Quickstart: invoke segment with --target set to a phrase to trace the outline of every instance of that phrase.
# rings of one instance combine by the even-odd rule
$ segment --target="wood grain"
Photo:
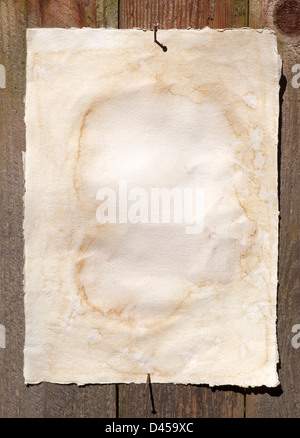
[[[240,418],[244,417],[244,390],[240,388],[221,387],[213,389],[206,386],[190,385],[156,384],[152,384],[153,403],[152,405],[149,389],[146,392],[146,397],[143,397],[145,385],[131,385],[119,385],[119,414],[120,418],[128,418],[132,417],[141,418]]]
[[[292,87],[292,65],[300,63],[300,27],[294,24],[300,22],[300,1],[256,1],[250,0],[250,25],[254,27],[267,27],[277,30],[279,49],[283,64],[283,69],[281,97],[282,99],[280,129],[279,137],[280,141],[279,160],[280,182],[280,231],[279,264],[278,315],[278,337],[280,360],[279,374],[281,387],[270,391],[262,389],[255,391],[249,391],[246,400],[246,417],[300,417],[300,369],[299,364],[300,350],[292,347],[291,342],[293,336],[292,327],[300,322],[300,181],[300,89]]]
[[[28,27],[79,27],[118,27],[118,0],[61,0],[57,1],[49,0],[26,0],[26,7],[28,23]]]
[[[0,198],[0,243],[1,247],[0,280],[0,322],[6,326],[6,349],[1,350],[0,361],[0,416],[17,418],[26,417],[114,417],[116,413],[116,385],[89,385],[85,387],[70,385],[41,384],[28,387],[24,385],[23,372],[24,320],[23,285],[23,196],[24,188],[22,154],[25,148],[24,104],[25,84],[26,42],[25,36],[26,27],[56,27],[87,26],[94,27],[110,25],[117,27],[117,15],[116,2],[89,0],[82,1],[60,0],[43,2],[34,0],[22,1],[2,0],[0,4],[0,63],[6,67],[6,89],[0,89],[0,165],[1,175]]]
[[[119,22],[121,28],[134,28],[153,29],[154,24],[159,23],[161,29],[180,28],[202,28],[206,26],[217,28],[242,27],[247,26],[248,20],[248,0],[202,0],[198,1],[194,0],[168,0],[164,1],[156,0],[121,0],[119,13],[120,17]]]

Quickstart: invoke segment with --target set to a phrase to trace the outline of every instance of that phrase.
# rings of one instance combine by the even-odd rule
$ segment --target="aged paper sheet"
[[[25,270],[24,274],[26,331],[24,376],[27,383],[46,381],[60,383],[145,382],[147,373],[151,373],[151,382],[163,382],[246,386],[278,386],[277,365],[276,319],[278,206],[277,197],[277,151],[279,100],[279,61],[275,34],[268,30],[175,30],[158,32],[158,39],[168,48],[165,53],[153,40],[153,33],[139,30],[69,29],[29,29],[27,35],[28,49],[26,103],[27,152],[24,160],[25,174]]]

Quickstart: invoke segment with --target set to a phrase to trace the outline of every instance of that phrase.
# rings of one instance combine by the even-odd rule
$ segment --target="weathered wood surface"
[[[246,399],[246,417],[300,417],[300,349],[293,348],[291,341],[293,336],[292,329],[293,325],[300,323],[300,88],[294,88],[292,84],[294,74],[292,70],[293,65],[300,64],[300,0],[281,1],[269,0],[250,0],[250,26],[259,28],[266,27],[276,30],[278,37],[280,54],[283,62],[281,123],[279,161],[280,181],[280,231],[279,264],[278,315],[278,337],[280,360],[279,376],[281,384],[280,388],[273,390],[248,391]]]
[[[299,249],[300,221],[300,192],[299,188],[300,169],[299,154],[300,122],[299,109],[300,89],[292,88],[292,66],[300,62],[299,44],[300,16],[299,0],[123,0],[14,0],[0,0],[0,63],[6,67],[6,89],[0,89],[0,258],[0,323],[5,325],[7,334],[7,349],[0,349],[0,417],[7,417],[170,417],[289,417],[300,417],[300,376],[299,357],[300,351],[291,347],[292,326],[300,322],[300,253]],[[153,384],[152,389],[156,414],[152,414],[152,408],[149,392],[143,397],[144,385],[89,385],[82,387],[71,385],[42,384],[25,387],[23,379],[24,313],[23,298],[23,207],[22,200],[24,187],[22,157],[25,146],[24,108],[26,47],[25,36],[26,27],[115,27],[130,28],[135,27],[153,29],[154,24],[159,23],[161,28],[200,28],[208,25],[215,28],[248,26],[250,20],[250,27],[271,27],[278,31],[281,55],[284,61],[285,90],[283,95],[280,166],[280,203],[281,215],[280,240],[278,326],[281,388],[275,389],[244,390],[230,387],[214,389],[203,386]]]
[[[248,0],[204,0],[200,1],[190,0],[120,0],[119,22],[121,28],[134,28],[153,29],[154,24],[159,23],[161,28],[165,29],[176,28],[184,28],[191,27],[196,29],[208,26],[215,28],[221,28],[240,27],[247,26],[248,20]]]
[[[143,397],[144,389],[144,385],[119,385],[119,418],[127,418],[134,417],[139,418],[232,418],[242,418],[244,415],[244,390],[240,388],[233,390],[230,387],[213,389],[202,385],[153,384],[152,389],[155,413],[153,415],[153,407],[149,393],[149,389],[146,393],[146,397]]]
[[[114,417],[116,413],[116,385],[78,387],[74,385],[63,386],[46,383],[28,387],[24,385],[23,372],[24,320],[23,285],[23,193],[24,189],[22,155],[25,148],[24,108],[26,45],[25,35],[26,27],[52,26],[63,27],[80,27],[85,26],[96,27],[108,25],[118,26],[117,15],[116,2],[106,2],[93,0],[84,2],[67,0],[53,1],[40,1],[36,0],[24,1],[1,0],[0,5],[0,63],[6,67],[6,89],[0,89],[0,140],[1,144],[0,157],[1,183],[0,206],[0,244],[1,268],[0,281],[1,307],[0,322],[6,326],[6,349],[1,349],[0,366],[0,417]]]

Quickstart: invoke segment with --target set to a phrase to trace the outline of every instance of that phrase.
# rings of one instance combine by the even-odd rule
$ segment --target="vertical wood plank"
[[[149,396],[143,398],[144,385],[119,385],[119,413],[120,417],[196,417],[244,417],[244,390],[228,387],[216,390],[205,386],[152,384],[156,414],[153,414]],[[135,27],[147,29],[153,29],[153,24],[158,22],[162,29],[191,27],[196,28],[201,28],[208,25],[214,28],[221,28],[240,27],[248,25],[248,1],[218,0],[186,0],[182,1],[172,0],[161,1],[157,0],[120,0],[120,15],[119,22],[121,28],[131,28]]]
[[[156,0],[148,1],[150,0],[120,0],[120,28],[134,28],[153,29],[153,25],[158,22],[161,29],[180,28],[184,28],[191,27],[196,29],[208,26],[215,28],[221,28],[242,27],[248,25],[248,0],[168,0],[164,1]]]
[[[262,9],[263,5],[262,1],[258,0],[249,0],[249,26],[253,28],[262,28],[264,27],[263,22]]]
[[[242,418],[244,415],[244,390],[240,388],[220,387],[216,389],[201,385],[152,384],[152,390],[154,406],[154,414],[149,390],[146,391],[146,397],[143,396],[145,385],[119,385],[119,414],[120,418],[206,418]]]
[[[278,316],[278,338],[280,361],[279,375],[281,387],[271,390],[248,391],[246,398],[246,417],[300,417],[300,350],[293,348],[291,341],[293,336],[292,329],[293,325],[300,323],[300,181],[300,88],[295,88],[292,83],[293,77],[292,67],[296,64],[300,64],[300,2],[296,0],[250,0],[250,26],[262,28],[267,27],[274,29],[277,33],[280,53],[283,63],[281,119],[279,161],[280,183],[280,230],[279,263]]]
[[[114,417],[116,413],[116,385],[88,385],[82,388],[75,385],[59,385],[44,383],[28,387],[24,385],[23,370],[24,320],[23,283],[23,196],[24,188],[22,154],[25,148],[24,104],[25,84],[26,42],[26,27],[81,27],[118,26],[117,2],[109,0],[58,0],[54,1],[22,0],[1,0],[0,5],[0,63],[6,67],[6,89],[0,89],[0,168],[1,174],[0,191],[0,323],[6,326],[6,349],[1,349],[0,360],[0,417],[26,417]]]
[[[59,0],[55,1],[51,0],[26,0],[26,7],[27,17],[28,23],[28,27],[79,27],[118,27],[118,0]]]

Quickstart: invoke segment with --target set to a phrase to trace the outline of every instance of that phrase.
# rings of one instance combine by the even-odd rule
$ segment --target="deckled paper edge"
[[[278,46],[277,33],[272,29],[266,27],[259,29],[249,27],[235,28],[212,29],[208,26],[201,29],[190,28],[182,29],[173,28],[166,30],[160,30],[160,32],[171,32],[193,31],[201,33],[208,32],[244,31],[255,31],[259,33],[267,33],[275,35],[277,44],[276,47],[276,52],[278,63],[278,88],[280,92],[280,85],[279,83],[281,78],[283,65],[281,57],[278,51]],[[58,30],[64,32],[70,30],[75,30],[82,31],[82,30],[99,32],[100,31],[117,31],[121,32],[126,31],[141,32],[153,32],[153,30],[140,28],[126,29],[119,29],[111,27],[107,28],[92,28],[88,27],[78,28],[74,27],[68,28],[33,28],[26,28],[26,50],[28,46],[28,41],[30,33],[36,31],[40,32],[51,33]],[[190,381],[181,383],[169,381],[163,382],[164,384],[187,385],[202,385],[212,387],[218,387],[222,386],[246,388],[273,388],[280,385],[277,369],[277,380],[272,384],[268,384],[241,386],[237,384],[223,383],[208,384],[206,383],[201,384]],[[26,151],[22,151],[22,155],[24,182],[23,205],[23,232],[24,242],[23,285],[24,299],[25,299],[26,272],[25,269],[26,251],[25,232],[25,204],[26,182]],[[48,383],[64,384],[77,384],[77,387],[94,384],[111,384],[113,382],[99,382],[95,381],[83,382],[66,381],[62,382],[47,380]],[[27,95],[27,80],[28,56],[26,52],[26,76],[24,101],[25,105],[25,112],[24,117],[25,127],[27,127],[26,119]],[[277,235],[277,266],[276,270],[277,282],[277,289],[279,282],[278,276],[279,236],[279,220],[278,220]],[[45,380],[32,381],[28,381],[24,378],[25,385],[31,385],[43,383]],[[278,338],[276,335],[277,353],[276,361],[278,370],[280,360],[278,345]],[[133,381],[123,382],[115,382],[112,384],[130,384],[137,383]],[[276,293],[276,297],[275,304],[278,309],[278,293]],[[276,319],[275,323],[277,328],[278,318],[278,311],[276,311]],[[26,314],[24,311],[25,318],[25,339],[26,337]],[[280,101],[278,95],[278,109],[280,112]],[[277,130],[279,134],[279,121],[277,118]],[[278,177],[278,167],[277,170],[277,191],[279,182]],[[23,374],[25,377],[25,362],[24,360]],[[27,146],[27,128],[26,130],[26,148]],[[275,146],[278,150],[278,139]],[[154,378],[152,383],[162,383],[156,382]],[[278,210],[278,218],[281,212]],[[25,350],[25,340],[24,345],[23,354]],[[24,300],[24,310],[26,310]]]

